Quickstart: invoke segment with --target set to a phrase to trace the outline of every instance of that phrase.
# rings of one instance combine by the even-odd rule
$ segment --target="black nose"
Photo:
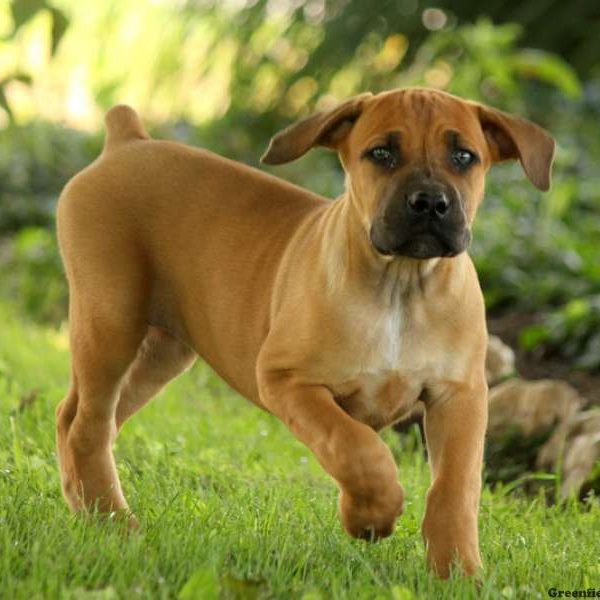
[[[449,207],[449,201],[446,195],[440,191],[417,191],[408,195],[408,206],[410,211],[417,215],[428,215],[444,217],[448,211]]]

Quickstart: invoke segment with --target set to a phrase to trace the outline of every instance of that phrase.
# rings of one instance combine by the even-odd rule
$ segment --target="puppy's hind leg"
[[[188,346],[175,338],[162,328],[150,326],[134,360],[125,377],[116,411],[116,426],[118,431],[126,420],[141,408],[162,390],[167,383],[190,368],[196,359],[196,353]]]
[[[132,307],[128,301],[119,303],[114,297],[110,310],[87,294],[84,309],[77,300],[78,294],[72,294],[71,318],[72,387],[57,409],[57,447],[64,496],[73,510],[97,509],[101,512],[128,511],[128,506],[122,492],[111,448],[116,435],[115,415],[121,380],[135,356],[146,329],[140,315],[139,307]]]

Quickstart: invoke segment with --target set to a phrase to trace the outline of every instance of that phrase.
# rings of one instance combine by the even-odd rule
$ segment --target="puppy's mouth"
[[[428,259],[440,257],[454,257],[466,250],[471,240],[470,230],[466,227],[462,232],[445,235],[431,231],[425,231],[408,237],[404,239],[399,239],[395,236],[378,235],[377,230],[373,227],[370,234],[371,242],[375,250],[380,254],[386,256],[398,257],[402,256],[418,259]]]
[[[420,259],[426,259],[438,257],[450,257],[455,256],[459,253],[458,249],[450,247],[445,241],[437,237],[431,233],[427,233],[411,239],[405,242],[398,247],[392,249],[392,254],[398,256],[405,256]]]

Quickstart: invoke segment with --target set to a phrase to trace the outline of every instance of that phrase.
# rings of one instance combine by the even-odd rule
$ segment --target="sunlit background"
[[[126,0],[90,2],[22,0],[0,7],[0,36],[5,39],[0,57],[3,98],[2,125],[7,126],[10,113],[17,124],[41,118],[88,130],[98,128],[103,111],[116,100],[133,103],[149,120],[161,121],[178,117],[200,125],[222,117],[229,112],[242,110],[259,115],[272,111],[291,117],[331,104],[369,86],[379,88],[421,84],[501,101],[514,93],[518,78],[543,80],[573,99],[581,93],[581,84],[568,62],[549,52],[522,48],[525,28],[517,25],[494,27],[489,19],[481,19],[474,10],[475,25],[464,23],[451,11],[421,4],[416,0],[373,3],[317,0],[221,1]],[[536,20],[530,18],[528,25],[533,29]],[[585,72],[593,66],[581,64]]]
[[[113,103],[128,102],[138,110],[154,135],[200,145],[255,166],[273,132],[312,111],[327,108],[356,93],[410,85],[431,86],[488,103],[535,120],[553,133],[559,143],[553,190],[543,195],[527,183],[517,165],[500,167],[492,174],[473,249],[492,321],[542,374],[558,369],[581,372],[580,378],[594,377],[600,366],[600,262],[598,258],[600,183],[600,4],[583,0],[576,6],[553,0],[466,2],[311,0],[118,0],[20,0],[0,4],[0,273],[4,273],[0,295],[31,317],[60,324],[65,318],[66,295],[53,233],[55,202],[62,186],[76,171],[94,159],[102,144],[102,116]],[[334,198],[342,190],[342,173],[333,155],[320,149],[275,173]]]

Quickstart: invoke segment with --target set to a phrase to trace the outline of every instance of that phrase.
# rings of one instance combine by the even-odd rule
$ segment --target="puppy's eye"
[[[398,163],[397,155],[391,148],[383,146],[380,146],[370,149],[366,154],[371,160],[377,164],[386,168],[394,168]]]
[[[477,156],[472,152],[468,150],[464,149],[457,149],[453,151],[451,157],[452,163],[458,168],[463,170],[468,168],[478,160]]]

